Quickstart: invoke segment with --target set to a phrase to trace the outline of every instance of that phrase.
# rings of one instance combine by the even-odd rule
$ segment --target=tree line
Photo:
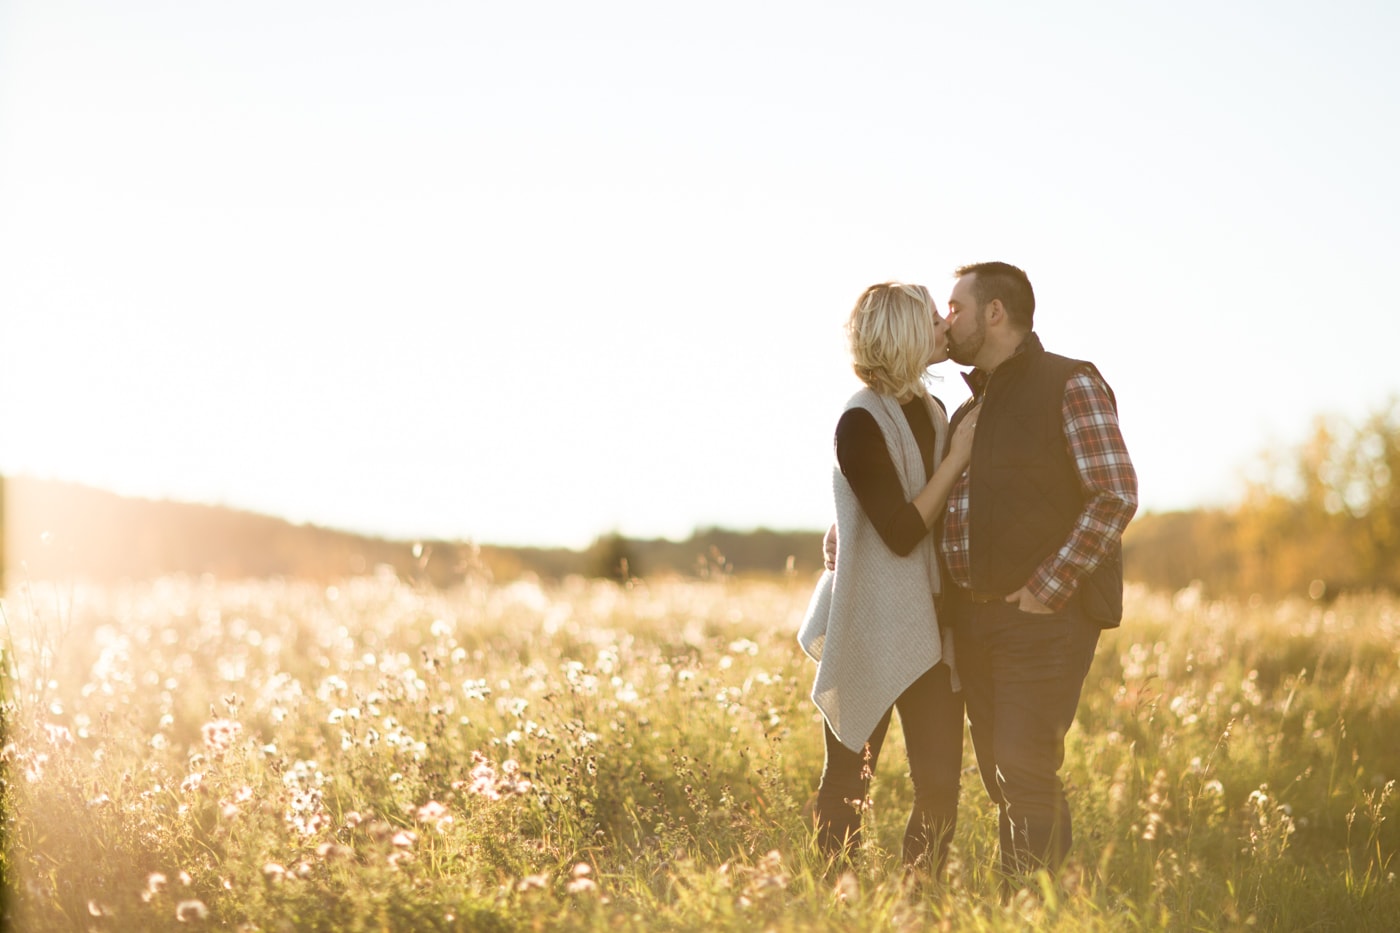
[[[1197,583],[1213,594],[1308,595],[1319,600],[1354,591],[1400,591],[1400,399],[1393,399],[1357,420],[1328,415],[1315,418],[1305,440],[1293,448],[1263,452],[1241,500],[1233,507],[1144,515],[1133,522],[1124,537],[1125,573],[1155,588],[1176,589]]]
[[[644,576],[679,575],[712,578],[736,574],[768,573],[815,574],[821,569],[821,531],[697,529],[686,541],[631,539],[612,531],[582,549],[500,546],[457,540],[393,540],[289,521],[229,507],[128,497],[74,483],[18,475],[0,478],[0,581],[79,579],[100,582],[147,579],[167,574],[212,575],[224,579],[281,577],[330,582],[350,576],[388,572],[402,579],[445,588],[469,580],[509,581],[528,574],[551,580],[577,575],[629,580]]]
[[[684,541],[630,538],[610,531],[582,549],[491,546],[464,541],[397,541],[306,525],[226,507],[133,499],[73,484],[22,477],[0,477],[0,572],[9,570],[9,579],[68,577],[106,581],[148,578],[170,573],[209,574],[228,579],[277,576],[328,581],[366,573],[391,572],[401,578],[444,588],[471,580],[507,581],[529,575],[555,580],[576,575],[626,580],[671,575],[710,579],[759,574],[811,579],[821,570],[821,529],[792,531],[701,528]],[[1212,595],[1304,595],[1326,599],[1347,591],[1400,590],[1400,400],[1394,399],[1356,422],[1333,416],[1316,418],[1305,441],[1294,448],[1264,452],[1241,500],[1231,507],[1138,515],[1124,536],[1125,577],[1157,589],[1175,590],[1196,584]]]

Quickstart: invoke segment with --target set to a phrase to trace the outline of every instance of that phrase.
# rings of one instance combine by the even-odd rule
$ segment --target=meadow
[[[180,577],[112,586],[19,582],[4,597],[4,807],[6,918],[16,930],[965,930],[1384,930],[1400,926],[1395,778],[1400,775],[1400,601],[1379,595],[1320,602],[1208,601],[1196,589],[1163,595],[1130,586],[1124,625],[1102,637],[1066,755],[1077,841],[1066,871],[1003,900],[994,873],[996,824],[966,744],[960,817],[947,878],[929,887],[910,883],[897,858],[910,792],[899,729],[892,729],[872,787],[864,851],[854,873],[827,866],[814,850],[809,811],[822,761],[820,720],[808,698],[814,667],[793,640],[812,578],[482,583],[433,591],[382,573],[329,586]]]

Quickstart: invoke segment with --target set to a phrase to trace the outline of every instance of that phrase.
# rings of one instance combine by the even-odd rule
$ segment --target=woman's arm
[[[974,434],[979,405],[963,417],[950,442],[950,449],[938,467],[911,503],[917,510],[928,528],[932,527],[945,506],[947,499],[958,479],[970,463],[972,440]]]
[[[866,514],[887,546],[900,557],[910,554],[934,524],[955,482],[970,458],[971,426],[964,428],[974,418],[966,417],[954,437],[952,450],[928,482],[912,500],[906,500],[896,468],[890,458],[883,435],[873,416],[863,409],[853,408],[844,413],[837,427],[836,450],[838,464]]]

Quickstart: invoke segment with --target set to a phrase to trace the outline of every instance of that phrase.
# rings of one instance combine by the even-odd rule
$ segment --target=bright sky
[[[336,527],[393,535],[581,546],[603,531],[684,538],[697,526],[822,528],[831,520],[831,433],[853,387],[840,326],[864,286],[892,278],[929,284],[942,310],[956,264],[999,258],[1025,267],[1038,293],[1037,328],[1049,349],[1094,360],[1115,387],[1146,510],[1230,501],[1261,449],[1301,439],[1315,414],[1363,415],[1400,391],[1400,302],[1393,276],[1400,250],[1400,9],[1394,2],[952,3],[564,2],[511,3],[338,0],[7,0],[0,8],[0,470],[71,479],[135,495],[219,502]],[[967,394],[950,363],[933,390],[953,406]]]

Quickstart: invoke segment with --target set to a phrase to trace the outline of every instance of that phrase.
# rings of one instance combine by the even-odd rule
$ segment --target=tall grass
[[[852,874],[827,867],[814,849],[809,810],[822,758],[820,720],[807,697],[813,671],[793,641],[809,580],[473,585],[439,594],[382,577],[351,580],[338,587],[180,579],[108,588],[21,585],[4,600],[11,676],[3,701],[8,907],[16,929],[470,930],[833,929],[1083,930],[1394,929],[1400,916],[1394,776],[1400,773],[1400,606],[1386,598],[1258,605],[1206,602],[1190,590],[1169,598],[1131,590],[1124,626],[1102,639],[1066,755],[1077,841],[1066,871],[1002,903],[993,873],[996,827],[967,747],[961,813],[947,879],[931,888],[913,884],[899,870],[899,843],[911,796],[899,730],[892,729],[874,786],[864,853]]]

